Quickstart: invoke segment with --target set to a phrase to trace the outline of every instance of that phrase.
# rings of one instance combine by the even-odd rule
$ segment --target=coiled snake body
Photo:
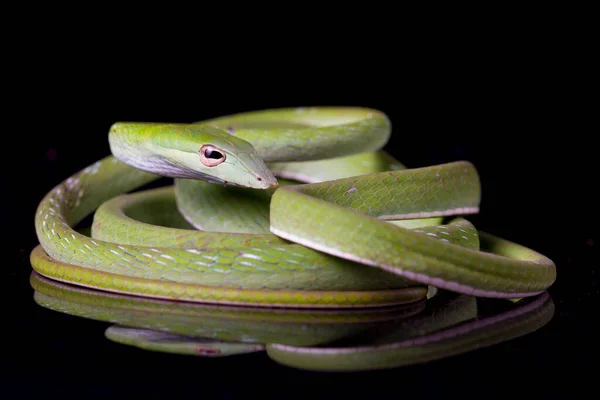
[[[427,285],[477,296],[513,298],[535,295],[547,289],[557,277],[553,261],[531,249],[476,230],[463,216],[479,212],[480,194],[479,177],[473,164],[462,161],[422,168],[408,169],[381,150],[392,132],[388,116],[376,110],[356,107],[316,107],[291,109],[285,108],[243,113],[192,124],[143,123],[115,123],[108,134],[112,153],[57,185],[41,200],[35,216],[35,227],[40,244],[30,253],[33,269],[53,279],[108,291],[177,300],[288,307],[366,307],[414,301],[426,297]],[[175,177],[175,186],[142,191],[133,191],[161,176]],[[77,224],[96,210],[91,237],[75,230]],[[225,216],[231,216],[234,222],[223,222]],[[447,223],[441,219],[456,216]]]

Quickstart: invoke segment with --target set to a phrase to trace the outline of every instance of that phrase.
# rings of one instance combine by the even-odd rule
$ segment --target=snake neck
[[[121,162],[137,169],[163,176],[168,176],[182,178],[211,180],[210,176],[195,171],[191,171],[177,164],[155,151],[151,151],[141,138],[134,135],[118,134],[120,135],[112,134],[109,137],[109,143],[111,152],[115,158]]]

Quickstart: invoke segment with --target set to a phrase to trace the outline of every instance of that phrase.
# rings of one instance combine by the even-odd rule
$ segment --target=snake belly
[[[476,230],[466,219],[458,218],[442,225],[410,229],[393,221],[468,215],[479,211],[480,193],[479,178],[473,164],[462,161],[422,168],[381,171],[383,162],[375,172],[312,183],[281,186],[272,192],[269,210],[269,233],[202,232],[188,227],[174,228],[167,224],[141,223],[128,216],[126,208],[134,209],[173,210],[175,194],[171,188],[130,193],[161,176],[135,168],[111,155],[91,165],[54,187],[39,204],[35,217],[35,226],[40,245],[33,250],[30,257],[34,270],[52,279],[103,290],[158,298],[215,303],[292,307],[370,307],[416,301],[425,297],[428,285],[477,296],[513,298],[535,295],[549,287],[556,278],[555,266],[551,260],[533,250]],[[206,126],[216,127],[252,144],[260,156],[268,163],[302,163],[377,152],[385,145],[391,132],[391,124],[386,115],[373,109],[350,107],[317,107],[313,108],[264,110],[222,117],[183,127],[188,130]],[[159,131],[160,125],[145,124],[136,135],[161,135],[161,140],[178,141],[177,131]],[[86,236],[73,228],[96,209],[94,232],[105,232]]]

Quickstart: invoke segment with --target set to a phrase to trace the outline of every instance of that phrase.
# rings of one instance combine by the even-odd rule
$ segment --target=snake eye
[[[203,164],[209,167],[217,166],[218,165],[225,161],[226,157],[224,152],[216,147],[212,145],[203,145],[200,150],[200,159]]]

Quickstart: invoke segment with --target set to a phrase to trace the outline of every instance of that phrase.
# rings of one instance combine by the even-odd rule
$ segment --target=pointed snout
[[[244,181],[241,185],[249,188],[258,189],[269,189],[277,187],[278,183],[277,179],[269,169],[265,167],[264,169],[254,170],[245,175]]]
[[[277,187],[278,183],[277,179],[261,158],[256,153],[251,153],[244,161],[247,173],[245,183],[247,187],[258,189],[269,189]]]
[[[271,171],[267,169],[267,170],[260,174],[255,174],[254,176],[257,182],[258,186],[257,188],[262,189],[267,189],[274,188],[278,186],[278,182],[276,177],[273,175]]]

